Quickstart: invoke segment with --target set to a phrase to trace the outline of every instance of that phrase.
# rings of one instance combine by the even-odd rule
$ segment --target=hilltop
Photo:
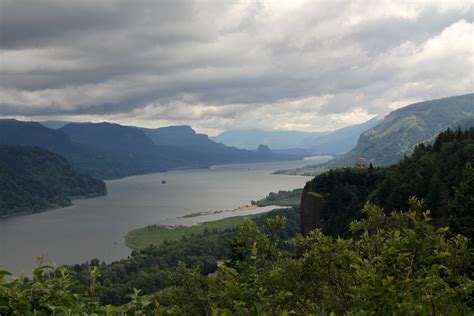
[[[406,155],[410,155],[418,144],[432,142],[439,133],[449,127],[454,128],[458,125],[465,127],[470,127],[469,120],[474,117],[474,94],[469,94],[415,103],[391,112],[380,124],[362,133],[355,148],[343,156],[327,163],[326,167],[352,166],[359,157],[364,157],[377,165],[390,165],[398,162]]]

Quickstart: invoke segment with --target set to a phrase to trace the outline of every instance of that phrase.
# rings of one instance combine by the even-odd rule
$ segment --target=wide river
[[[311,178],[299,176],[273,175],[272,171],[300,167],[325,161],[330,158],[325,156],[298,161],[226,165],[215,166],[209,169],[186,170],[129,177],[119,180],[107,181],[108,196],[90,199],[75,200],[73,206],[41,213],[0,219],[0,270],[7,270],[17,275],[21,272],[29,273],[36,264],[36,257],[44,255],[57,264],[68,264],[81,263],[94,258],[107,262],[127,257],[131,251],[124,244],[124,236],[129,230],[152,224],[189,224],[248,213],[232,212],[181,219],[183,215],[201,211],[228,210],[250,204],[250,201],[262,198],[271,192],[302,187]],[[162,184],[162,180],[166,180],[166,184]]]

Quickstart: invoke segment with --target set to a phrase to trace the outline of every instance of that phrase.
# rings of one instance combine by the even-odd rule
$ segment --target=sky
[[[60,0],[0,0],[0,117],[12,117],[25,120],[107,121],[149,127],[188,124],[198,131],[213,135],[224,130],[246,128],[279,130],[325,131],[363,122],[375,116],[382,117],[397,108],[419,101],[474,92],[474,7],[472,1],[334,1],[300,0],[276,1],[197,1],[187,0],[135,1],[89,0],[72,1]]]

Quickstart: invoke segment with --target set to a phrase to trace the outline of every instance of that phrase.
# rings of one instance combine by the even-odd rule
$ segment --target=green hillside
[[[391,167],[363,169],[348,168],[333,170],[313,179],[304,189],[301,217],[296,206],[247,219],[236,229],[234,219],[222,229],[217,229],[218,222],[207,223],[207,227],[182,228],[172,233],[153,226],[138,231],[142,241],[154,241],[155,245],[135,251],[127,258],[107,264],[96,259],[69,267],[41,266],[33,271],[34,279],[16,278],[10,281],[2,277],[9,272],[0,270],[0,315],[25,314],[178,315],[473,315],[472,251],[474,190],[474,128],[464,132],[448,130],[440,134],[432,145],[418,145],[412,156]],[[298,191],[274,193],[256,203],[272,200],[288,201],[291,206]],[[303,235],[296,234],[300,222]],[[444,226],[449,218],[449,228]]]
[[[459,130],[454,131],[448,130],[440,134],[431,146],[422,144],[416,147],[411,157],[402,159],[399,163],[391,166],[365,169],[350,168],[334,169],[321,174],[306,184],[303,194],[301,205],[301,232],[306,233],[315,228],[321,228],[328,234],[334,236],[347,235],[350,222],[361,217],[361,210],[367,201],[375,203],[388,211],[404,210],[409,208],[408,202],[410,197],[414,196],[419,199],[423,199],[437,226],[450,226],[452,230],[469,236],[465,228],[460,228],[458,216],[453,205],[456,192],[455,188],[466,178],[472,168],[467,166],[474,165],[474,127],[464,132]]]
[[[420,143],[433,141],[437,134],[449,127],[453,127],[459,123],[465,123],[467,119],[474,116],[474,94],[466,94],[468,95],[456,96],[412,104],[392,112],[384,119],[382,123],[363,133],[360,137],[357,146],[345,155],[330,162],[325,166],[330,167],[352,166],[358,158],[363,157],[371,161],[376,165],[388,165],[393,164],[399,161],[406,155],[410,155],[416,145]]]
[[[67,160],[56,154],[39,148],[20,146],[0,145],[0,217],[44,211],[51,208],[71,205],[71,197],[106,195],[105,183],[92,177],[80,175],[70,164]]]

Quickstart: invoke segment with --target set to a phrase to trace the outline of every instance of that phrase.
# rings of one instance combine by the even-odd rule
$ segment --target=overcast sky
[[[473,92],[474,74],[474,34],[472,1],[315,1],[225,1],[184,1],[30,0],[0,0],[0,116],[34,120],[108,121],[152,127],[182,124],[189,124],[199,131],[214,134],[225,129],[250,128],[316,131],[329,130],[365,121],[376,115],[383,116],[394,109],[418,101]]]

